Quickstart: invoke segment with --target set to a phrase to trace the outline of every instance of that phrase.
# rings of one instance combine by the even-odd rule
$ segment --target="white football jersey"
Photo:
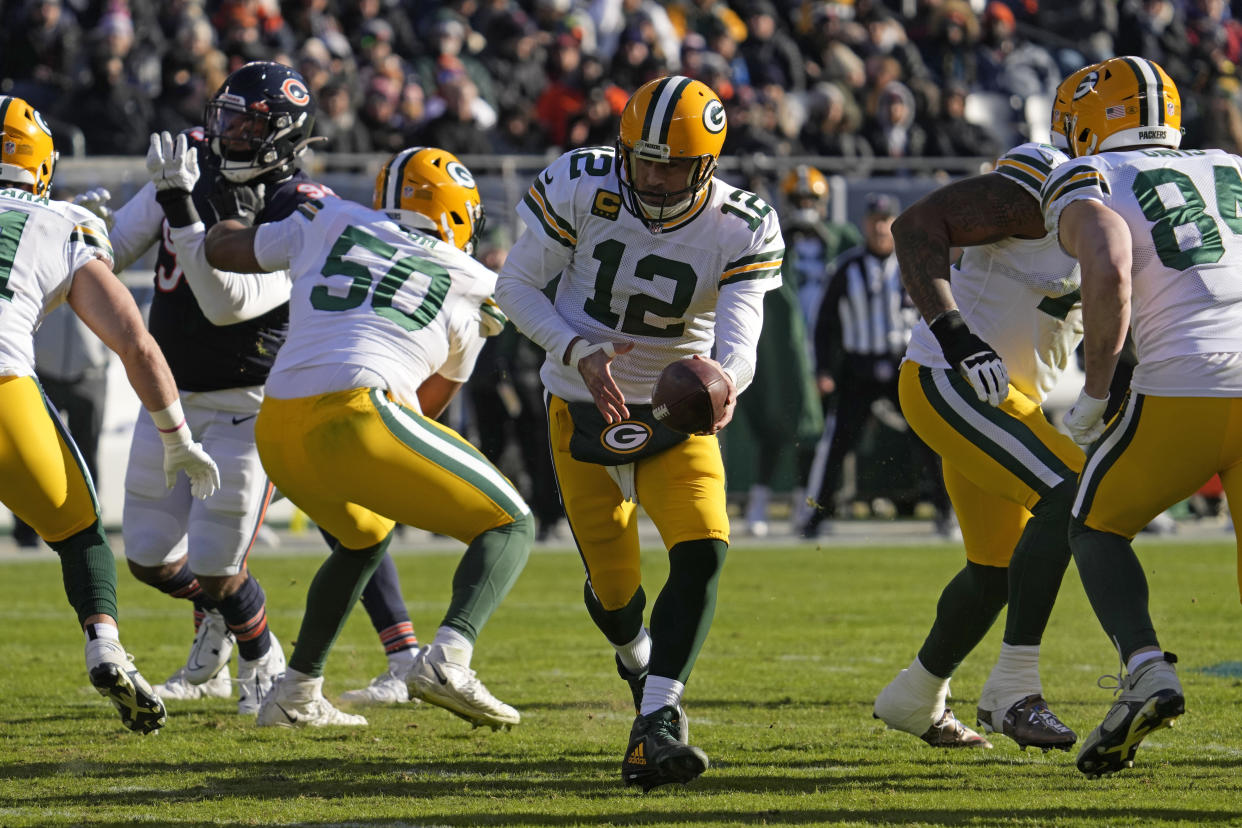
[[[591,342],[626,341],[636,344],[632,351],[617,356],[611,364],[611,374],[628,403],[649,403],[654,384],[665,365],[692,355],[710,356],[716,340],[716,313],[721,290],[744,283],[763,291],[778,288],[785,247],[775,211],[756,195],[714,178],[705,199],[684,217],[665,223],[661,233],[655,233],[622,206],[612,148],[594,147],[565,153],[538,175],[516,210],[530,231],[572,254],[560,277],[554,301],[555,310],[576,333]],[[559,354],[550,354],[540,374],[549,393],[570,400],[591,400],[576,366],[564,365]]]
[[[70,203],[37,196],[20,189],[0,189],[0,376],[30,376],[35,374],[33,335],[46,314],[63,302],[69,291],[74,274],[94,257],[111,266],[112,252],[105,225],[89,211]]]
[[[1235,359],[1222,373],[1219,362],[1203,359],[1204,354],[1242,354],[1242,158],[1217,150],[1152,149],[1104,153],[1074,159],[1050,176],[1043,193],[1043,208],[1050,233],[1058,236],[1061,215],[1067,206],[1080,198],[1099,201],[1119,214],[1128,225],[1133,241],[1131,327],[1139,360],[1131,385],[1138,391],[1161,395],[1234,395],[1242,385]]]
[[[360,387],[359,381],[375,378],[400,402],[418,410],[417,387],[436,373],[456,382],[467,380],[483,343],[479,308],[494,290],[496,274],[454,246],[399,225],[383,213],[350,201],[331,198],[302,204],[287,219],[259,226],[255,241],[255,255],[265,270],[290,269],[294,279],[290,301],[290,333],[278,354],[267,383],[268,394],[289,399]]]
[[[1069,364],[1082,334],[1082,316],[1079,298],[1080,274],[1078,263],[1061,249],[1054,232],[1040,239],[1009,238],[995,243],[965,248],[960,260],[951,271],[952,295],[970,329],[993,348],[1004,360],[1012,385],[1035,402],[1042,402]],[[1010,179],[1038,201],[1042,186],[1054,169],[1069,160],[1062,151],[1046,144],[1025,143],[1010,150],[1001,157],[993,173]],[[950,367],[927,323],[921,319],[912,334],[906,357],[929,367]]]

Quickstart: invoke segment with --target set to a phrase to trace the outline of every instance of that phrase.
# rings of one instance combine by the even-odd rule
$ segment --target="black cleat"
[[[1011,738],[1024,750],[1028,747],[1036,747],[1046,752],[1052,749],[1069,751],[1077,740],[1076,734],[1051,711],[1041,695],[1035,694],[1026,697],[1017,702],[1006,711],[998,725],[995,721],[997,713],[990,713],[982,708],[977,708],[977,723],[988,733],[999,732]]]
[[[645,793],[660,785],[677,782],[685,784],[700,776],[709,766],[708,756],[701,749],[687,744],[681,739],[683,713],[673,706],[665,706],[650,714],[637,716],[632,727],[629,744],[621,768],[623,781],[628,785],[641,785]]]
[[[115,661],[103,661],[88,670],[91,683],[100,694],[111,701],[119,713],[124,725],[131,730],[145,735],[156,731],[166,723],[166,711],[162,702],[132,663],[122,664]]]
[[[1138,747],[1144,738],[1155,730],[1172,725],[1185,710],[1185,698],[1174,667],[1177,656],[1166,652],[1162,657],[1145,662],[1118,682],[1119,697],[1109,710],[1102,722],[1086,739],[1075,761],[1079,770],[1092,779],[1131,767]]]

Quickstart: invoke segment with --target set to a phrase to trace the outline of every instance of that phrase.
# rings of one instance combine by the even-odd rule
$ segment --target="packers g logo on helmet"
[[[630,98],[622,113],[615,151],[622,201],[628,211],[641,220],[654,232],[659,232],[666,223],[689,214],[703,203],[726,135],[727,125],[724,107],[718,95],[703,82],[675,74],[644,83]],[[665,163],[683,159],[694,161],[684,187],[667,192],[640,191],[634,173],[634,161]]]
[[[1109,59],[1099,64],[1079,82],[1072,102],[1067,136],[1074,155],[1079,156],[1128,147],[1152,146],[1174,148],[1180,145],[1182,112],[1180,95],[1174,82],[1157,63],[1140,57],[1127,56]]]
[[[1072,114],[1073,103],[1092,90],[1098,79],[1097,64],[1093,64],[1084,67],[1070,74],[1058,86],[1054,97],[1051,125],[1051,144],[1063,150],[1070,149],[1067,131]]]
[[[9,96],[0,96],[0,126],[2,130],[0,141],[0,182],[17,183],[31,186],[35,195],[47,195],[58,158],[50,129],[39,112],[23,99]]]
[[[469,254],[473,253],[474,244],[485,223],[483,206],[473,175],[454,155],[442,149],[430,147],[412,147],[396,153],[380,170],[376,179],[373,206],[387,213],[400,224],[429,232]]]

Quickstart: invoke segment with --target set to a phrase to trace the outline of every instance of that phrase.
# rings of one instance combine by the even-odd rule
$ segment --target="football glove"
[[[167,488],[171,488],[175,485],[178,472],[184,471],[189,479],[193,496],[199,499],[205,499],[214,493],[220,486],[220,475],[216,464],[199,443],[192,441],[178,443],[166,442],[164,448],[164,468]]]
[[[1076,443],[1085,448],[1095,442],[1103,433],[1107,426],[1102,417],[1109,398],[1097,399],[1088,395],[1084,388],[1071,408],[1062,416],[1062,422]]]
[[[992,406],[998,406],[1007,398],[1009,380],[1007,370],[1001,357],[985,342],[969,330],[959,311],[952,310],[939,315],[929,326],[939,343],[946,359],[951,363],[968,382],[981,402],[986,402]]]
[[[110,191],[105,188],[94,188],[77,195],[72,199],[72,203],[88,210],[100,218],[105,224],[110,232],[115,224],[115,213],[108,205],[111,197]]]
[[[150,135],[150,146],[146,159],[146,165],[157,192],[168,190],[179,190],[189,194],[192,190],[199,177],[197,152],[189,147],[185,133],[178,134],[175,139],[165,131]]]
[[[232,184],[220,178],[208,199],[216,214],[216,223],[228,220],[236,220],[248,226],[253,225],[258,215],[264,207],[265,185]]]

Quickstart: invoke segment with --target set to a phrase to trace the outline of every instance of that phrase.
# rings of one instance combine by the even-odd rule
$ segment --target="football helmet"
[[[9,96],[0,96],[0,123],[3,133],[0,139],[0,181],[31,186],[35,195],[47,196],[58,157],[50,129],[38,111],[23,99]]]
[[[726,120],[724,107],[718,95],[703,82],[675,74],[644,83],[632,96],[622,112],[615,154],[622,201],[626,209],[657,232],[668,222],[692,212],[706,196],[726,134]],[[663,163],[680,159],[693,160],[684,186],[665,191],[642,190],[635,178],[635,161]]]
[[[1058,85],[1055,95],[1051,118],[1051,143],[1058,148],[1067,151],[1071,149],[1067,135],[1068,124],[1072,114],[1072,108],[1075,94],[1086,77],[1098,68],[1099,64],[1090,64],[1070,74]]]
[[[221,160],[221,173],[229,182],[240,183],[268,176],[282,178],[292,174],[294,162],[310,142],[316,106],[301,74],[289,67],[269,61],[255,61],[244,65],[232,73],[207,104],[205,111],[205,133],[212,151]]]
[[[1071,112],[1068,129],[1069,143],[1074,155],[1079,156],[1127,147],[1157,147],[1176,148],[1180,145],[1182,113],[1180,95],[1175,84],[1157,63],[1140,57],[1124,56],[1103,61],[1086,74],[1077,86],[1070,107]]]
[[[473,254],[475,243],[485,224],[484,208],[473,175],[454,155],[442,149],[431,147],[412,147],[398,152],[383,165],[376,178],[373,205],[402,225],[429,232],[469,254]]]
[[[829,184],[826,176],[820,170],[808,165],[800,164],[789,171],[782,181],[781,190],[784,197],[791,202],[799,200],[812,200],[819,201],[827,198],[829,191]]]

